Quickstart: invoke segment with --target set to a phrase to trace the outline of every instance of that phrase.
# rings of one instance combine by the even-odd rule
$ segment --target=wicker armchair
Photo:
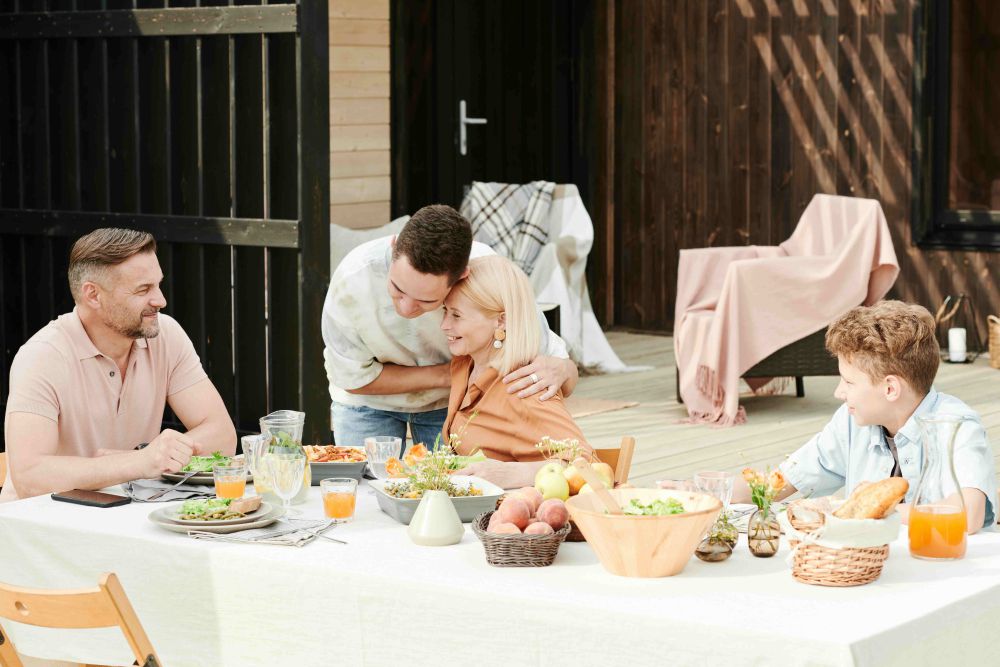
[[[743,374],[743,378],[776,377],[795,376],[796,397],[804,397],[804,386],[803,377],[808,376],[839,376],[838,361],[825,349],[826,326],[819,331],[796,341],[778,350],[758,363]],[[677,403],[682,403],[679,385],[679,371],[675,369],[675,390]]]

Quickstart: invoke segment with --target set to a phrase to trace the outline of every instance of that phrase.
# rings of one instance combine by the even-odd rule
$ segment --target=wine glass
[[[694,482],[696,487],[699,491],[715,497],[721,501],[722,505],[722,509],[720,515],[724,515],[727,510],[732,496],[735,476],[733,473],[720,471],[707,471],[695,473]]]
[[[261,466],[265,473],[271,490],[282,500],[282,506],[286,515],[290,513],[290,501],[302,487],[306,459],[303,452],[292,452],[290,453],[268,453],[261,460]]]

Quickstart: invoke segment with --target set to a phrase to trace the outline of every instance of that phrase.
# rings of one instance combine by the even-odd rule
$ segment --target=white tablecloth
[[[321,540],[302,548],[206,542],[163,531],[145,519],[158,505],[137,504],[101,510],[35,498],[0,506],[0,581],[23,586],[63,588],[93,586],[101,572],[116,571],[166,666],[229,665],[615,665],[997,665],[996,628],[1000,627],[1000,533],[972,535],[964,561],[936,563],[909,557],[904,536],[894,544],[882,577],[873,584],[843,590],[795,583],[782,556],[762,560],[751,557],[742,541],[730,561],[710,565],[693,558],[681,575],[662,579],[627,579],[606,573],[586,543],[564,543],[552,567],[517,569],[488,567],[480,544],[470,529],[459,545],[441,548],[413,546],[401,526],[380,512],[367,486],[360,489],[356,521],[329,533],[350,542],[347,547]],[[106,663],[132,663],[118,631],[58,631],[35,629],[3,621],[22,653],[44,657]],[[305,514],[321,514],[316,488]]]

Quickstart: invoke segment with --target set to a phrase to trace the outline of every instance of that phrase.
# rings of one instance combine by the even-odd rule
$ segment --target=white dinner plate
[[[155,520],[170,521],[180,525],[193,527],[234,525],[253,522],[271,513],[272,507],[268,502],[262,502],[261,506],[256,510],[241,517],[223,520],[209,520],[181,519],[179,516],[182,504],[178,504],[158,509],[150,514],[150,518]]]
[[[178,523],[172,520],[160,518],[156,515],[159,510],[153,512],[148,515],[149,520],[159,527],[172,532],[185,534],[194,530],[211,533],[226,534],[268,526],[274,523],[284,514],[281,507],[273,506],[266,515],[259,516],[252,521],[238,524],[212,525],[204,525],[194,526]]]

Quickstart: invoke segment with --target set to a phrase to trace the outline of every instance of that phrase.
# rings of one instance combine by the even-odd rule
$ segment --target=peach
[[[542,494],[532,486],[517,489],[512,495],[521,497],[528,501],[531,507],[532,515],[536,512],[543,500]]]
[[[521,531],[527,526],[532,514],[531,508],[528,502],[521,497],[513,496],[508,496],[501,504],[497,511],[501,517],[500,521],[515,524]]]
[[[522,531],[515,524],[501,522],[487,532],[495,534],[521,534]]]
[[[553,529],[549,524],[539,521],[529,525],[525,530],[524,534],[542,535],[555,533]]]
[[[562,528],[568,522],[568,512],[563,501],[556,499],[550,499],[543,502],[539,508],[537,515],[539,519],[549,525],[552,529],[556,531]]]
[[[500,513],[495,511],[491,516],[487,528],[487,532],[492,532],[495,527],[502,522]]]

